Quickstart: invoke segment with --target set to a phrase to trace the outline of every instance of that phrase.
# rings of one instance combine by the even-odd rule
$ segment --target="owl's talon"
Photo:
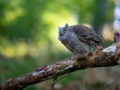
[[[101,46],[97,46],[95,52],[93,53],[97,54],[99,51],[103,50],[103,47]]]
[[[91,51],[87,53],[87,56],[91,56],[93,53]]]
[[[78,60],[81,60],[87,58],[87,54],[78,54],[77,56]]]

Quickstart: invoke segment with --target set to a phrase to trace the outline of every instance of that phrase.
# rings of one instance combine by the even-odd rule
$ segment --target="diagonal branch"
[[[26,87],[30,85],[44,81],[49,79],[53,79],[53,80],[57,78],[58,76],[68,73],[73,72],[77,70],[80,70],[88,68],[102,67],[106,67],[118,65],[117,60],[119,58],[120,54],[120,49],[119,51],[120,47],[119,49],[120,45],[120,42],[116,42],[118,43],[115,43],[108,47],[103,50],[98,50],[100,51],[89,54],[76,55],[71,57],[67,58],[66,59],[59,62],[55,63],[51,65],[47,65],[40,67],[34,71],[28,74],[20,76],[19,77],[10,79],[0,84],[0,90],[21,90]]]

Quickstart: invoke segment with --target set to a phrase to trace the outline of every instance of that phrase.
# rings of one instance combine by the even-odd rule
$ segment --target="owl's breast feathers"
[[[100,45],[100,42],[103,42],[102,38],[94,32],[95,31],[85,26],[81,25],[74,25],[73,27],[73,31],[79,39],[80,40],[87,44],[91,46],[91,45],[98,46]]]
[[[80,40],[75,36],[77,35],[72,34],[72,35],[64,40],[61,40],[61,41],[65,46],[65,47],[75,54],[83,54],[89,52],[91,50],[91,46],[85,43],[81,42],[81,40]]]

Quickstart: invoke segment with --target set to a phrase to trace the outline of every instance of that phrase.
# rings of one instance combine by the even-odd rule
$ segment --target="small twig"
[[[59,81],[69,75],[71,73],[68,73],[66,74],[62,77],[58,79],[57,78],[57,77],[52,79],[52,84],[51,87],[52,85],[52,90],[54,90],[54,87],[55,83]]]

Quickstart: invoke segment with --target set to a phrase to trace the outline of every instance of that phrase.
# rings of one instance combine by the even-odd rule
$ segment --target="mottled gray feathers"
[[[85,42],[90,43],[95,46],[99,45],[100,42],[103,42],[102,38],[98,35],[95,33],[95,31],[85,26],[81,25],[74,25],[73,28],[74,31],[73,31],[77,36],[79,39]]]

